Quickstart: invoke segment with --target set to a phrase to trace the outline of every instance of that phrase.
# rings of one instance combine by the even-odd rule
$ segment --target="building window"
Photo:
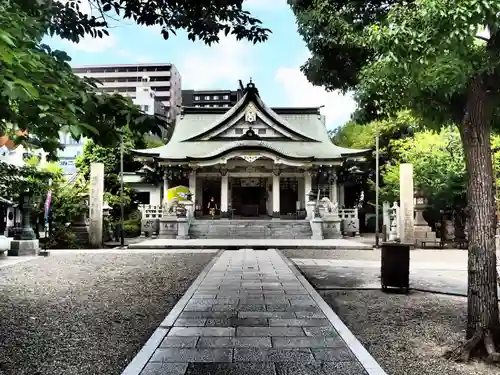
[[[208,104],[204,105],[204,107],[211,107],[209,106],[211,105]]]
[[[258,134],[262,134],[260,135],[266,134],[266,129],[258,129]]]
[[[225,104],[222,106],[226,107],[229,107],[229,104]]]
[[[144,112],[148,112],[149,110],[149,105],[144,105]]]
[[[194,99],[196,101],[200,100],[200,97],[199,96],[195,96]]]
[[[236,128],[235,130],[235,134],[241,134],[239,135],[243,134],[243,129],[241,128]]]
[[[198,104],[196,104],[195,107],[200,107],[200,105]]]
[[[215,95],[214,97],[213,95],[213,100],[219,100],[219,96]]]
[[[204,99],[206,100],[210,100],[210,96],[205,96]]]
[[[135,200],[140,204],[150,205],[150,192],[137,192],[135,198]]]
[[[224,100],[228,100],[229,98],[229,96],[228,95],[224,95],[223,98]]]

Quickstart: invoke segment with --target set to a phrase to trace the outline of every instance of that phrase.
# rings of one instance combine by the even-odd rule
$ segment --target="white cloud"
[[[185,89],[200,89],[217,88],[213,86],[219,82],[226,85],[236,86],[239,79],[249,79],[253,70],[252,65],[251,43],[243,41],[237,41],[234,37],[230,36],[221,38],[220,42],[210,47],[206,46],[200,41],[195,44],[197,50],[186,53],[178,66],[182,76],[182,84]]]
[[[116,37],[111,34],[108,36],[103,36],[103,38],[93,38],[89,35],[81,38],[79,43],[75,43],[65,40],[62,41],[67,44],[74,50],[82,51],[91,53],[95,53],[102,52],[108,49],[116,47],[117,42]]]
[[[351,113],[356,109],[356,104],[351,95],[343,95],[338,92],[328,92],[323,88],[312,85],[298,68],[288,68],[282,67],[277,70],[275,78],[283,87],[288,105],[302,107],[325,105],[321,110],[326,117],[326,123],[328,128],[334,128],[345,123],[349,120]]]

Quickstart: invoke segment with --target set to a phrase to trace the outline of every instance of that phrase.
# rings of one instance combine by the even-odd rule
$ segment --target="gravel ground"
[[[476,362],[461,364],[446,360],[442,356],[445,350],[454,346],[464,338],[464,329],[466,322],[466,299],[462,297],[451,297],[420,293],[413,293],[408,296],[385,294],[379,291],[330,291],[321,293],[324,299],[340,317],[389,375],[500,375],[500,368]]]
[[[119,374],[135,355],[214,254],[169,254],[153,253],[73,254],[69,253],[61,254],[54,253],[50,257],[17,264],[0,269],[0,375],[110,375]]]

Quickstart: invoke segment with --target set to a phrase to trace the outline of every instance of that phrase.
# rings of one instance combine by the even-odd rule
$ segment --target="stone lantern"
[[[22,218],[21,231],[17,233],[12,241],[11,241],[8,255],[12,256],[29,255],[37,255],[39,252],[39,242],[32,227],[31,215],[32,213],[33,192],[28,188],[26,188],[21,195],[20,199],[22,207]]]
[[[415,240],[417,246],[420,246],[422,242],[427,241],[427,242],[436,241],[436,233],[432,231],[432,230],[424,218],[423,215],[424,210],[428,207],[428,202],[422,191],[418,189],[414,195],[414,208],[416,213],[415,218],[414,226]]]

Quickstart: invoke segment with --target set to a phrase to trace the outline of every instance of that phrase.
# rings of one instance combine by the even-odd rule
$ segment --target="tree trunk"
[[[490,137],[491,129],[492,105],[482,77],[476,77],[468,89],[466,105],[460,131],[463,144],[468,178],[467,190],[469,235],[468,262],[468,306],[467,337],[470,351],[475,349],[472,344],[477,347],[479,343],[484,343],[490,357],[497,354],[492,343],[492,337],[496,336],[500,327],[498,303],[495,238],[496,228],[496,210]]]

